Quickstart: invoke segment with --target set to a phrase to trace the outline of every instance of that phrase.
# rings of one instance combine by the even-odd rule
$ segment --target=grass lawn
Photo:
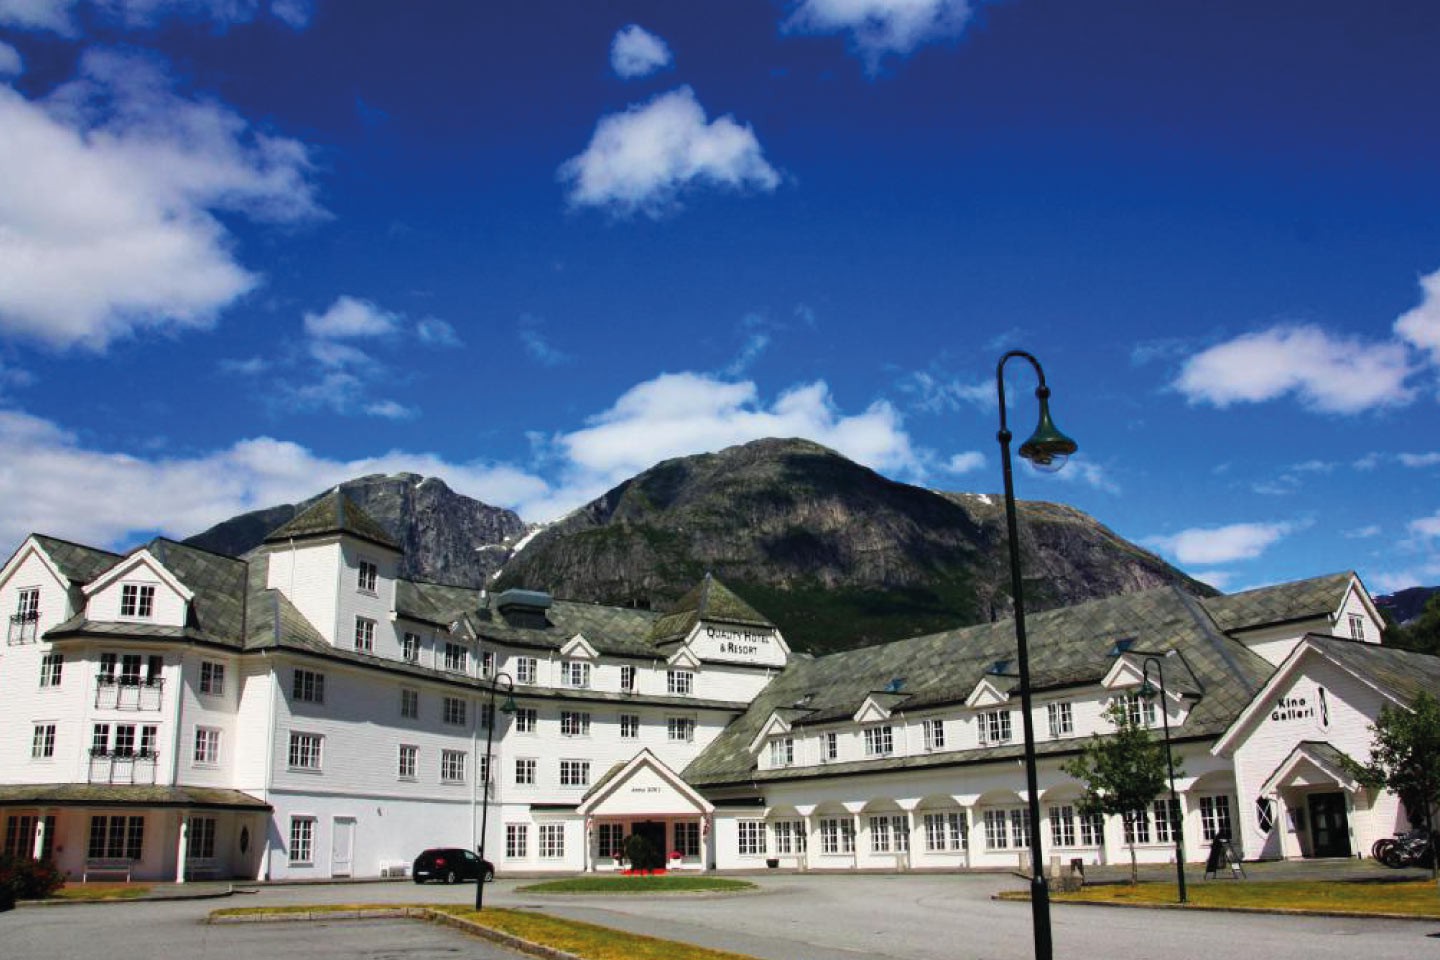
[[[1338,913],[1379,913],[1440,919],[1440,891],[1431,881],[1379,882],[1227,881],[1187,885],[1189,906],[1196,908],[1241,908]],[[1088,886],[1074,893],[1052,893],[1053,901],[1152,905],[1177,905],[1177,886],[1173,883],[1143,883],[1133,886],[1122,884]],[[1028,899],[1028,893],[1010,890],[1001,896],[1005,899]]]
[[[134,899],[146,895],[151,889],[150,885],[122,883],[90,883],[64,886],[51,895],[51,899],[75,901],[100,901]]]
[[[448,912],[498,931],[590,960],[755,960],[749,956],[622,932],[599,926],[529,912],[500,909],[487,909],[480,914],[447,908]],[[662,878],[627,878],[632,879],[666,879]]]
[[[657,876],[588,876],[543,882],[518,888],[523,893],[581,893],[624,894],[676,892],[704,892],[708,891],[729,892],[755,889],[755,885],[750,882],[732,879],[698,876],[661,875]]]

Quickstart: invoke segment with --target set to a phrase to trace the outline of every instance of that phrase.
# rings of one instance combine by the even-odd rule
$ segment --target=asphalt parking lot
[[[757,877],[761,892],[745,895],[617,898],[536,896],[515,889],[526,881],[503,880],[487,887],[487,905],[525,907],[641,933],[732,950],[768,960],[981,960],[1018,960],[1032,956],[1029,904],[990,900],[995,890],[1022,882],[1002,875],[891,875],[857,876],[769,875]],[[22,908],[0,916],[0,955],[9,960],[42,960],[96,956],[104,960],[154,960],[155,956],[267,960],[325,960],[332,958],[511,957],[499,948],[448,929],[414,921],[340,921],[208,926],[202,920],[216,907],[307,903],[472,902],[474,885],[421,887],[407,883],[273,886],[223,899]],[[1053,917],[1055,957],[1149,960],[1164,957],[1262,957],[1268,960],[1440,958],[1440,922],[1371,920],[1129,910],[1056,905]]]

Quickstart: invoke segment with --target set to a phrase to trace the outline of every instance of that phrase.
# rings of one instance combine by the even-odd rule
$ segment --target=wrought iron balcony
[[[138,751],[127,754],[92,751],[89,760],[88,779],[90,783],[129,784],[151,785],[155,783],[158,755],[153,751]]]
[[[97,679],[95,708],[136,711],[158,711],[162,708],[164,683],[163,678],[143,680],[139,678],[102,676]]]
[[[38,636],[38,629],[39,615],[38,611],[29,611],[11,614],[6,644],[13,645],[37,642]]]

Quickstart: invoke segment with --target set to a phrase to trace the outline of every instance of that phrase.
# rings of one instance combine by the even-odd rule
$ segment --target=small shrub
[[[657,870],[665,867],[663,853],[644,837],[638,834],[631,834],[625,841],[625,850],[626,856],[630,863],[630,869],[637,871]]]
[[[42,899],[51,895],[64,884],[64,876],[51,861],[7,856],[0,856],[0,909],[8,909],[17,900]]]

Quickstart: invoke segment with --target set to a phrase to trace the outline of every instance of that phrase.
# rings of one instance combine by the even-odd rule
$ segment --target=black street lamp
[[[496,694],[500,681],[504,681],[507,695],[499,710],[507,715],[513,715],[517,710],[513,695],[514,681],[507,673],[499,672],[490,678],[488,705],[482,719],[487,720],[486,751],[483,766],[482,799],[482,813],[479,852],[482,861],[480,875],[476,882],[475,911],[482,911],[485,884],[486,840],[488,832],[488,811],[494,762],[492,751],[494,728],[497,722],[495,702]]]
[[[1000,423],[997,436],[1001,449],[1019,674],[1021,694],[1031,867],[1031,898],[1036,960],[1052,960],[1049,892],[1042,865],[1037,766],[1017,523],[1010,451],[1011,434],[1008,428],[1003,375],[1005,363],[1013,357],[1020,357],[1031,363],[1040,381],[1035,393],[1041,407],[1036,431],[1020,446],[1018,454],[1039,469],[1048,472],[1057,471],[1077,448],[1077,444],[1054,427],[1048,408],[1049,390],[1039,361],[1026,351],[1008,351],[999,361],[996,375]]]
[[[1169,820],[1176,847],[1176,867],[1179,902],[1183,904],[1188,901],[1185,875],[1184,828],[1175,786],[1175,772],[1171,747],[1162,659],[1153,655],[1145,655],[1143,660],[1141,696],[1150,701],[1155,695],[1157,689],[1149,683],[1149,667],[1154,664],[1159,682],[1160,708],[1163,724],[1164,740],[1169,786]]]

